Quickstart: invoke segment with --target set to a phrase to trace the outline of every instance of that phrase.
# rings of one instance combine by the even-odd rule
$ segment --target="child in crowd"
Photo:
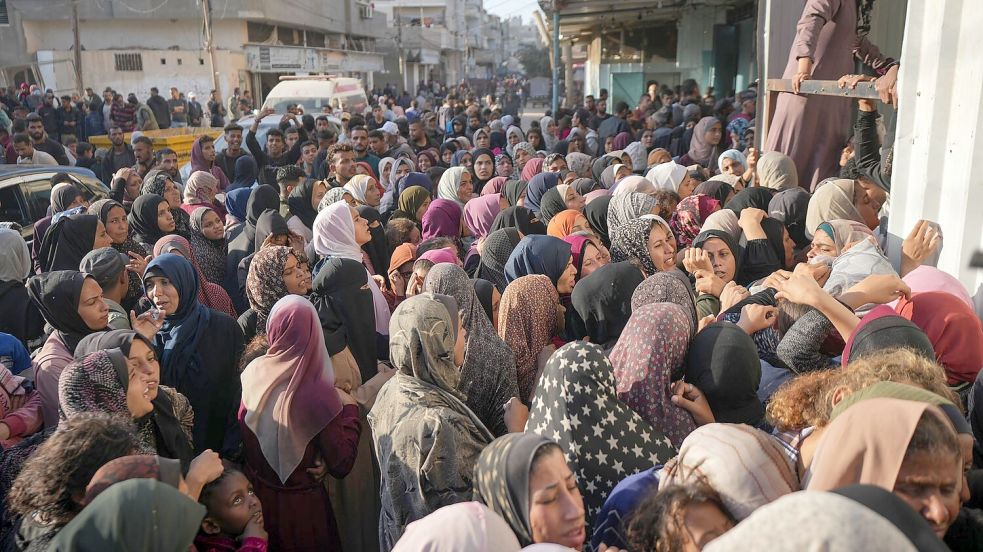
[[[194,543],[199,552],[267,552],[267,533],[264,527],[262,506],[250,483],[242,472],[232,467],[227,467],[219,478],[204,487],[198,501],[208,509]]]

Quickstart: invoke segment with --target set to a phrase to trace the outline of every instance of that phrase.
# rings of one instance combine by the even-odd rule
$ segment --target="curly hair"
[[[718,493],[705,483],[689,483],[684,485],[672,485],[659,491],[653,490],[640,502],[631,515],[627,530],[627,538],[629,550],[643,552],[668,552],[682,550],[685,545],[684,533],[687,529],[684,521],[687,508],[691,506],[705,504],[716,506],[732,524],[737,523],[724,505]]]
[[[35,513],[49,523],[65,524],[83,509],[80,501],[91,478],[100,467],[114,459],[137,453],[139,444],[135,426],[129,419],[104,413],[85,413],[61,423],[49,439],[39,446],[14,481],[8,498],[10,510],[24,516]]]
[[[656,199],[658,211],[657,215],[667,221],[670,219],[675,210],[677,205],[681,200],[680,196],[674,191],[659,190],[651,195]]]
[[[823,427],[828,423],[834,406],[833,400],[836,395],[849,395],[882,381],[889,381],[907,384],[927,390],[949,400],[962,410],[962,403],[957,394],[947,386],[944,368],[907,348],[894,348],[881,351],[851,362],[841,369],[812,372],[798,376],[782,385],[771,398],[766,413],[768,421],[781,431],[800,430],[810,426]]]

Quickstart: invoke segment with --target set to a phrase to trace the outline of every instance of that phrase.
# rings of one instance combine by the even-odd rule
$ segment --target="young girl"
[[[202,552],[267,552],[267,533],[264,527],[262,506],[251,485],[243,473],[235,468],[226,468],[220,477],[203,488],[198,501],[207,508],[207,514],[203,520],[198,534],[195,539],[195,547]]]

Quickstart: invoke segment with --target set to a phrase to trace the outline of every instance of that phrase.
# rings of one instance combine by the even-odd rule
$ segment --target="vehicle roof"
[[[273,87],[267,95],[267,99],[272,98],[295,97],[317,97],[334,95],[336,85],[349,85],[354,82],[359,83],[359,79],[348,77],[339,77],[341,78],[323,79],[301,79],[281,81]],[[362,91],[361,85],[359,85],[356,91]]]
[[[0,164],[0,175],[6,177],[50,172],[53,173],[64,172],[71,175],[82,176],[97,178],[93,171],[84,167],[68,166],[36,165],[24,165]]]

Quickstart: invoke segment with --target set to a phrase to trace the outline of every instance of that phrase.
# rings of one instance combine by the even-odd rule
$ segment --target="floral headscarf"
[[[246,296],[252,309],[257,316],[256,335],[264,335],[266,331],[266,322],[275,303],[288,294],[283,277],[284,266],[292,250],[286,246],[273,246],[262,249],[255,254],[250,265],[246,281]]]
[[[676,237],[678,248],[690,247],[694,239],[698,235],[705,220],[713,213],[721,209],[720,202],[707,195],[690,195],[678,203],[669,223],[673,233]]]

